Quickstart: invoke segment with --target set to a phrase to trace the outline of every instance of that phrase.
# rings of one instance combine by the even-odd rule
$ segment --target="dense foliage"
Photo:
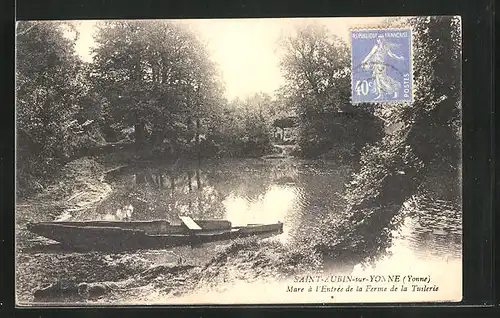
[[[75,45],[78,35],[72,23],[40,22],[23,22],[18,25],[17,76],[18,174],[19,194],[23,195],[46,185],[64,163],[73,158],[87,154],[101,153],[112,149],[105,147],[106,142],[135,142],[134,156],[161,156],[164,160],[175,159],[182,155],[217,156],[223,155],[258,156],[270,151],[271,124],[278,114],[280,102],[265,94],[257,94],[244,100],[226,101],[218,67],[210,60],[207,50],[197,37],[180,23],[161,21],[105,21],[98,24],[94,37],[95,43],[91,62],[85,63],[75,54]]]
[[[303,155],[319,156],[329,149],[349,149],[348,157],[359,155],[359,165],[345,188],[343,214],[313,215],[318,226],[290,249],[280,243],[256,242],[236,242],[212,259],[194,279],[204,282],[226,281],[227,273],[244,271],[245,279],[276,275],[277,271],[289,275],[321,266],[326,258],[358,264],[362,260],[380,257],[391,242],[391,235],[407,203],[420,193],[432,193],[430,197],[460,205],[461,135],[461,62],[460,19],[450,17],[394,19],[387,25],[413,28],[414,103],[402,103],[353,106],[349,100],[349,54],[346,44],[316,26],[299,29],[296,35],[285,40],[282,64],[286,81],[278,100],[262,94],[228,102],[224,100],[216,68],[208,59],[206,52],[193,35],[176,25],[165,23],[157,27],[144,22],[105,23],[99,26],[94,62],[86,65],[74,56],[74,39],[67,36],[71,29],[64,24],[25,22],[18,25],[17,88],[18,187],[22,192],[50,176],[79,149],[97,142],[78,133],[88,120],[98,122],[98,129],[109,139],[132,127],[139,148],[156,147],[169,157],[192,151],[192,145],[202,144],[207,155],[258,156],[268,151],[274,123],[286,125],[285,116],[299,117],[299,145]],[[200,184],[199,174],[188,174],[188,190]],[[318,203],[337,211],[336,200]],[[175,182],[175,175],[164,181],[160,174],[156,183]],[[162,208],[164,203],[151,200],[153,206]],[[114,274],[102,280],[122,279]],[[199,210],[206,214],[209,205],[202,206]],[[437,208],[440,217],[449,212]],[[159,281],[148,276],[147,283]],[[196,202],[208,203],[203,197]],[[70,174],[78,179],[86,176]]]
[[[218,126],[214,130],[214,139],[221,149],[234,156],[259,156],[271,151],[271,140],[274,128],[273,126],[274,120],[286,114],[283,104],[279,101],[266,94],[259,93],[242,100],[238,98],[228,103],[221,116]]]
[[[74,41],[65,34],[72,32],[76,34],[69,24],[50,22],[19,22],[17,26],[16,75],[16,92],[17,155],[17,175],[18,187],[21,192],[41,187],[45,178],[55,172],[59,166],[67,160],[86,140],[76,133],[79,129],[78,124],[74,119],[79,110],[80,102],[84,92],[80,79],[80,72],[82,64],[74,52]]]
[[[169,150],[173,152],[194,138],[193,124],[202,118],[211,121],[210,117],[221,104],[221,89],[215,67],[210,61],[205,49],[194,35],[185,30],[178,25],[166,22],[122,21],[118,22],[104,22],[99,27],[96,38],[97,46],[93,64],[92,77],[96,94],[101,99],[96,102],[103,104],[102,117],[102,125],[135,126],[137,143],[142,143],[147,139],[157,144],[167,143]],[[147,125],[149,132],[144,131]]]
[[[318,25],[311,25],[298,29],[295,34],[284,39],[282,44],[282,48],[284,52],[281,64],[285,77],[286,83],[282,91],[289,105],[293,107],[300,119],[299,136],[298,142],[303,156],[315,157],[329,151],[333,153],[333,157],[351,159],[356,158],[358,153],[365,144],[378,139],[381,135],[381,125],[365,105],[357,106],[352,105],[350,101],[350,52],[346,43],[335,35],[329,34],[327,29]]]
[[[323,228],[328,229],[327,233],[323,232],[315,247],[320,251],[332,257],[338,257],[346,254],[372,258],[391,243],[391,231],[397,223],[397,216],[405,202],[418,193],[431,192],[433,198],[442,199],[460,206],[460,170],[461,162],[460,151],[461,89],[460,84],[461,66],[460,19],[448,17],[433,17],[431,18],[415,18],[407,22],[413,29],[414,38],[413,57],[415,92],[413,104],[381,104],[376,106],[375,113],[385,122],[385,137],[362,150],[361,167],[346,188],[346,200],[348,204],[343,222],[324,221]],[[432,181],[437,171],[439,176],[439,182]]]

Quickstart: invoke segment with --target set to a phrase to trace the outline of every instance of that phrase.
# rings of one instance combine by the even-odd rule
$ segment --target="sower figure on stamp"
[[[387,75],[385,60],[386,55],[399,60],[404,60],[404,56],[398,56],[391,51],[391,48],[396,47],[396,44],[386,42],[385,38],[379,36],[376,43],[368,55],[364,59],[362,62],[363,69],[368,70],[372,69],[372,74],[375,84],[375,88],[377,95],[374,99],[378,99],[382,97],[382,93],[393,94],[393,98],[397,98],[398,91],[401,87],[401,83]]]

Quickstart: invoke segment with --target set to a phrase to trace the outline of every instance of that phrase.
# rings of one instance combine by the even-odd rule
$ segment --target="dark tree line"
[[[380,104],[375,109],[376,115],[384,120],[385,132],[381,139],[362,150],[361,157],[361,165],[344,192],[348,203],[342,223],[326,220],[324,225],[325,231],[315,246],[317,250],[334,258],[355,254],[362,257],[374,258],[380,255],[391,242],[391,232],[398,224],[396,217],[400,212],[404,202],[416,195],[425,195],[448,202],[459,211],[461,210],[461,131],[461,28],[460,19],[455,17],[418,17],[404,22],[403,26],[410,26],[414,31],[413,62],[415,92],[413,104]]]
[[[325,27],[313,24],[306,27],[297,29],[294,35],[285,38],[282,42],[283,55],[281,63],[286,82],[282,92],[287,104],[294,108],[296,113],[300,119],[298,145],[303,156],[314,157],[330,152],[330,156],[340,159],[344,158],[353,161],[358,155],[362,147],[367,143],[377,140],[381,135],[381,124],[372,113],[372,109],[365,105],[353,106],[350,101],[350,51],[346,43],[338,37],[329,33]]]
[[[104,22],[99,27],[96,38],[97,47],[94,51],[95,56],[90,73],[97,99],[94,105],[102,105],[102,125],[135,126],[135,141],[140,145],[148,139],[155,144],[166,142],[173,151],[193,138],[193,126],[200,126],[200,120],[214,113],[222,103],[222,91],[215,66],[211,63],[206,51],[195,36],[175,24],[163,22],[126,21],[128,22]],[[146,125],[150,130],[145,130]]]
[[[142,155],[154,155],[175,160],[179,156],[197,154],[207,156],[233,155],[240,156],[258,156],[270,150],[270,125],[282,107],[278,101],[265,94],[257,94],[244,100],[226,101],[218,68],[210,59],[206,49],[194,34],[178,23],[163,21],[107,21],[98,23],[94,37],[95,45],[92,62],[83,62],[75,52],[75,43],[79,35],[73,23],[43,22],[19,22],[17,30],[16,106],[18,139],[17,165],[19,193],[23,194],[44,186],[67,161],[107,142],[135,141],[135,150]]]
[[[67,38],[65,32],[71,31],[71,25],[63,23],[35,22],[19,22],[17,26],[16,67],[16,115],[17,137],[17,175],[18,185],[21,190],[27,188],[41,188],[45,177],[54,173],[61,164],[65,162],[83,141],[71,131],[75,129],[75,119],[80,110],[80,103],[86,90],[81,84],[81,71],[84,65],[74,53],[74,40]]]
[[[92,62],[83,62],[75,52],[75,42],[79,35],[72,23],[42,22],[19,22],[17,32],[17,78],[18,178],[20,191],[40,188],[66,162],[97,146],[101,148],[106,142],[129,141],[135,143],[135,151],[142,156],[158,156],[175,160],[182,155],[215,156],[260,156],[272,151],[272,139],[277,123],[289,117],[298,118],[298,155],[310,157],[327,155],[352,161],[358,157],[364,145],[382,137],[382,123],[373,113],[373,108],[351,105],[350,100],[350,53],[346,43],[319,25],[311,25],[296,30],[295,34],[282,40],[281,64],[286,84],[279,90],[276,98],[259,93],[244,99],[226,100],[220,75],[216,65],[210,60],[207,50],[195,35],[180,24],[169,21],[106,21],[98,23],[94,37],[95,45]]]
[[[256,153],[249,145],[267,145],[272,124],[277,118],[291,115],[282,105],[291,105],[299,119],[299,146],[304,154],[318,155],[336,143],[353,143],[353,153],[359,153],[361,163],[345,190],[346,208],[340,222],[338,215],[326,216],[320,220],[315,237],[307,237],[302,244],[309,253],[312,247],[322,256],[340,259],[351,256],[362,258],[378,256],[390,243],[396,217],[407,200],[420,191],[428,191],[431,185],[427,178],[439,171],[439,180],[433,196],[460,202],[461,86],[461,67],[460,19],[448,17],[414,18],[404,22],[403,26],[411,25],[415,34],[413,53],[415,100],[412,104],[382,104],[371,108],[351,105],[349,99],[349,53],[346,44],[316,26],[299,30],[296,35],[285,40],[282,64],[286,82],[277,101],[263,95],[230,102],[224,101],[216,69],[206,58],[206,53],[191,34],[167,22],[156,28],[140,22],[105,23],[98,28],[95,63],[84,64],[74,55],[74,40],[64,35],[72,29],[65,24],[25,22],[17,26],[17,103],[18,181],[23,188],[28,188],[51,174],[89,140],[77,133],[84,119],[96,120],[102,133],[108,129],[115,132],[132,125],[140,132],[140,143],[158,143],[176,153],[182,149],[188,151],[193,139],[200,138],[220,149],[240,155]],[[195,129],[200,120],[200,131]]]

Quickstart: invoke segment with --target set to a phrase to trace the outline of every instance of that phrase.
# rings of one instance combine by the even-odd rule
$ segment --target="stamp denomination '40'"
[[[371,102],[411,102],[413,98],[412,92],[413,88],[411,42],[411,30],[407,29],[378,29],[374,30],[355,30],[351,31],[352,66],[352,102],[356,103]]]

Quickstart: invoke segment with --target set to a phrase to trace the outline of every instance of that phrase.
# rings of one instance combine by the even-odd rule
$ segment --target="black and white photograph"
[[[460,16],[419,16],[411,17],[267,18],[132,20],[18,20],[15,32],[15,163],[15,295],[17,307],[149,305],[308,304],[415,302],[459,302],[462,298],[462,34]]]

